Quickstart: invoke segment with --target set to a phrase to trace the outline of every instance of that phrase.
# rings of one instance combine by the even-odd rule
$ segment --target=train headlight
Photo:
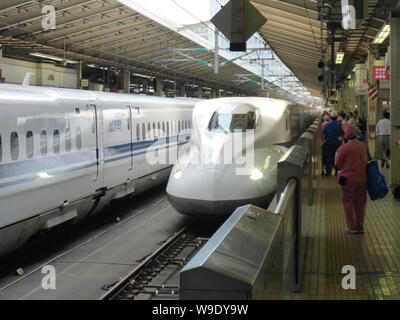
[[[253,180],[258,180],[262,178],[263,176],[262,172],[257,169],[253,169],[251,172],[250,179]]]
[[[182,175],[182,170],[177,170],[174,175],[175,180],[176,179],[180,179]]]
[[[37,174],[39,178],[44,179],[48,179],[53,177],[53,176],[46,173],[46,172],[42,172]]]

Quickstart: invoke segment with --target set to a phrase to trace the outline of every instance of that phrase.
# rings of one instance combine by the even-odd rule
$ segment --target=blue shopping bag
[[[367,166],[368,188],[368,192],[371,200],[375,200],[380,199],[385,197],[388,192],[388,188],[386,182],[385,176],[383,175],[379,172],[378,163],[377,161],[370,161]]]

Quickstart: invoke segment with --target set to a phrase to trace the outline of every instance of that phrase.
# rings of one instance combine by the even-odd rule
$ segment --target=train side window
[[[0,163],[2,160],[2,139],[0,134]]]
[[[150,140],[151,138],[151,125],[149,122],[147,125],[147,135]]]
[[[145,124],[143,122],[142,127],[142,139],[145,140],[146,134]]]
[[[165,136],[165,123],[163,120],[162,125],[162,136]]]
[[[81,129],[82,128],[78,127],[76,129],[76,148],[77,150],[81,150],[82,146],[82,140]]]
[[[17,132],[12,132],[10,138],[10,143],[11,159],[14,161],[18,159],[19,155],[19,145],[18,136]]]
[[[170,123],[171,122],[167,121],[167,136],[169,136],[170,128]]]
[[[140,127],[138,123],[136,126],[136,140],[139,141],[140,139]]]
[[[70,128],[66,128],[65,133],[65,148],[66,152],[70,152],[71,150],[71,132]]]
[[[40,133],[40,151],[43,156],[47,155],[47,134],[45,130],[42,130]]]
[[[26,154],[27,158],[32,158],[34,153],[34,140],[32,131],[28,131],[26,134]]]
[[[53,132],[53,151],[56,155],[57,154],[60,152],[60,139],[59,130],[55,129]]]
[[[181,123],[178,119],[178,133],[180,133],[181,129]]]

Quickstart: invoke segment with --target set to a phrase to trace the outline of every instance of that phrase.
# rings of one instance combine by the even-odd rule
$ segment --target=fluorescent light
[[[71,64],[75,64],[79,63],[79,61],[67,59],[65,59],[61,57],[54,56],[42,53],[36,52],[32,52],[34,53],[29,53],[29,55],[42,58],[53,60],[61,62],[66,61],[66,62]]]
[[[140,77],[148,78],[149,79],[153,79],[154,77],[138,73],[133,73],[132,75]]]
[[[374,44],[379,44],[383,43],[383,42],[387,37],[390,33],[390,26],[389,24],[385,24],[382,28],[380,32],[378,34],[373,41]]]
[[[344,56],[344,52],[338,52],[336,55],[336,59],[335,63],[337,64],[341,64],[343,60]]]

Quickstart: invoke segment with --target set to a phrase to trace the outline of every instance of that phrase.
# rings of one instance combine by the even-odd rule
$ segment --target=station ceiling
[[[368,52],[368,47],[386,21],[385,13],[379,8],[377,0],[369,0],[367,14],[355,30],[344,30],[340,28],[342,21],[341,1],[325,1],[323,13],[324,19],[322,25],[319,18],[320,12],[320,1],[312,0],[250,0],[253,4],[269,21],[258,31],[261,35],[285,64],[300,80],[312,95],[320,96],[321,86],[317,79],[319,71],[318,63],[321,59],[321,54],[325,53],[328,65],[331,58],[331,50],[327,40],[328,34],[327,30],[328,26],[327,22],[336,23],[339,27],[334,37],[341,40],[335,41],[335,53],[339,51],[345,52],[344,60],[341,65],[336,65],[337,71],[337,82],[343,81],[357,62],[363,63]]]
[[[251,82],[238,85],[232,81],[235,74],[249,73],[248,71],[233,63],[220,68],[218,73],[214,74],[213,69],[192,61],[178,62],[171,61],[159,63],[161,59],[172,58],[171,52],[167,52],[167,48],[198,48],[198,44],[152,20],[115,0],[50,0],[46,1],[30,0],[1,0],[0,5],[0,44],[7,46],[7,51],[14,56],[26,57],[29,52],[38,51],[49,54],[61,56],[65,54],[67,58],[84,61],[101,65],[108,65],[138,73],[143,73],[158,77],[181,81],[191,81],[202,85],[250,95],[259,95],[259,86]],[[43,31],[42,24],[43,15],[40,8],[44,5],[53,5],[56,9],[56,30]],[[214,56],[212,52],[192,53],[194,58],[213,62]],[[221,62],[226,60],[220,56]]]
[[[179,62],[167,61],[162,63],[158,61],[172,57],[167,48],[192,48],[200,46],[187,38],[165,27],[115,0],[1,0],[0,5],[0,45],[6,46],[8,52],[15,56],[26,57],[29,52],[37,51],[83,61],[105,65],[180,81],[192,81],[204,86],[221,88],[225,90],[253,95],[260,95],[259,86],[250,82],[238,85],[232,82],[234,74],[248,73],[248,71],[233,63],[220,68],[219,73],[214,74],[213,69],[192,61]],[[251,3],[269,20],[260,28],[259,33],[286,65],[297,77],[313,96],[321,96],[321,86],[317,79],[318,73],[318,63],[324,50],[329,62],[330,52],[327,45],[327,23],[320,23],[318,1],[314,0],[251,0]],[[368,51],[368,46],[384,24],[386,19],[379,11],[377,0],[368,1],[368,14],[358,29],[347,31],[339,30],[335,36],[344,40],[335,44],[335,49],[346,52],[343,63],[338,68],[337,80],[345,78],[356,62],[361,62]],[[44,31],[42,27],[43,15],[40,8],[44,5],[51,5],[56,8],[57,18],[56,30]],[[331,9],[331,20],[341,24],[341,1],[324,1]],[[206,61],[213,61],[213,52],[192,53],[193,57]]]

